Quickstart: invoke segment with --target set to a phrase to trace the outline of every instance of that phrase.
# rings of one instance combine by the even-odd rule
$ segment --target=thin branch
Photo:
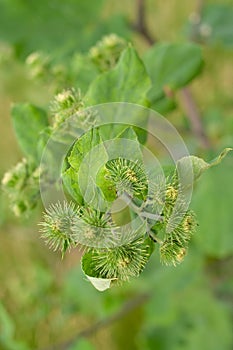
[[[133,29],[141,35],[147,41],[149,45],[153,45],[157,40],[151,36],[151,35],[147,27],[147,25],[145,19],[145,1],[143,0],[137,0],[137,17],[136,22],[133,26]]]
[[[143,294],[137,295],[135,298],[131,299],[123,305],[121,309],[114,314],[106,318],[95,323],[89,327],[88,327],[80,332],[71,339],[61,344],[54,345],[42,350],[68,350],[70,346],[71,346],[76,342],[82,338],[86,338],[91,336],[97,332],[101,329],[109,326],[122,318],[149,300],[151,296],[148,292]]]
[[[205,149],[207,149],[211,147],[210,141],[209,140],[204,130],[204,128],[202,124],[201,117],[196,103],[194,100],[190,90],[187,86],[186,88],[184,88],[180,91],[181,97],[181,102],[188,118],[190,122],[192,132],[197,139],[198,140],[199,140],[201,146]]]
[[[202,10],[203,12],[204,2],[206,1],[202,0],[197,0],[196,7],[196,12],[201,18]]]

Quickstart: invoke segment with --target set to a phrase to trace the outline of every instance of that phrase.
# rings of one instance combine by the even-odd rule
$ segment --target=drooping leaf
[[[233,150],[232,148],[225,148],[221,153],[221,154],[209,163],[205,161],[201,158],[194,156],[189,156],[181,158],[177,163],[177,169],[178,173],[183,174],[184,177],[186,173],[188,177],[189,176],[193,177],[193,181],[195,181],[208,169],[214,166],[219,164],[222,160],[228,153],[229,152]]]
[[[26,156],[32,157],[35,161],[39,161],[41,155],[38,151],[38,141],[40,134],[48,125],[48,120],[46,112],[42,109],[31,104],[26,103],[24,104],[18,104],[14,105],[11,112],[13,124],[16,133],[17,139],[22,150]]]

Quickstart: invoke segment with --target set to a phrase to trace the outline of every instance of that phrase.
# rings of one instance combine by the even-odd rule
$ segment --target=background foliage
[[[9,211],[7,200],[1,191],[0,202],[0,349],[6,350],[35,349],[60,349],[56,344],[63,344],[61,349],[79,350],[104,349],[149,349],[190,350],[200,348],[204,350],[222,349],[227,350],[232,348],[232,308],[233,294],[232,263],[233,243],[232,226],[233,188],[231,184],[233,166],[232,157],[228,156],[221,165],[208,171],[199,182],[194,194],[192,205],[199,219],[198,231],[192,242],[189,254],[182,265],[175,267],[161,267],[156,251],[141,277],[132,283],[101,293],[97,291],[82,277],[79,264],[80,255],[78,251],[73,251],[61,262],[60,256],[49,251],[39,237],[37,223],[40,218],[41,207],[28,219],[21,221],[15,219]],[[0,145],[1,153],[0,176],[22,157],[16,141],[10,119],[10,105],[14,102],[30,101],[45,108],[55,92],[68,86],[80,87],[85,93],[89,84],[98,73],[97,67],[90,61],[87,65],[87,51],[105,34],[114,32],[133,42],[150,69],[150,56],[156,55],[156,66],[160,75],[154,69],[152,78],[159,82],[158,88],[150,93],[159,110],[173,123],[184,138],[191,153],[210,159],[223,148],[233,145],[233,118],[231,65],[232,59],[232,1],[206,1],[201,22],[194,14],[200,2],[188,2],[151,0],[146,1],[146,14],[148,27],[152,36],[160,41],[158,46],[145,53],[149,46],[147,40],[133,29],[137,16],[136,5],[131,1],[119,2],[111,1],[50,1],[0,0],[0,103],[1,132]],[[202,60],[196,60],[193,51],[187,58],[190,73],[195,66],[199,74],[189,87],[196,101],[208,142],[204,143],[193,130],[184,101],[182,87],[193,79],[192,73],[185,81],[180,74],[180,68],[185,66],[180,55],[185,45],[190,46],[190,39],[201,43]],[[42,69],[37,71],[25,62],[26,57],[34,51],[39,51]],[[161,70],[165,50],[171,50],[167,65],[172,71]]]

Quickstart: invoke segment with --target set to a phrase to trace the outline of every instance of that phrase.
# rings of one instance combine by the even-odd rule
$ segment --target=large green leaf
[[[151,83],[143,64],[136,52],[132,47],[129,47],[124,50],[118,63],[115,68],[102,74],[93,81],[85,97],[85,100],[88,105],[92,105],[111,102],[130,102],[145,105],[146,102],[145,97],[147,92],[151,85]]]
[[[31,104],[26,103],[24,104],[18,104],[14,105],[11,111],[12,118],[13,124],[19,144],[21,148],[25,155],[29,156],[38,161],[40,157],[40,154],[38,154],[38,141],[40,133],[48,126],[48,120],[46,112],[42,109],[35,106]]]
[[[56,53],[56,57],[69,53],[78,47],[82,50],[86,50],[92,44],[103,34],[104,29],[104,25],[101,20],[99,14],[103,4],[103,0],[94,0],[90,2],[83,0],[70,0],[64,1],[54,0],[49,4],[46,0],[36,1],[37,0],[25,1],[12,0],[8,1],[1,1],[0,22],[1,39],[9,42],[15,45],[16,49],[19,54],[24,56],[32,51],[39,50]]]
[[[158,43],[146,52],[143,60],[153,84],[149,94],[150,101],[155,108],[156,106],[155,102],[165,96],[164,90],[169,89],[174,90],[184,86],[192,80],[195,76],[199,74],[203,64],[202,55],[200,47],[194,44],[188,43],[177,44],[169,43]]]
[[[73,146],[66,160],[62,176],[67,190],[79,204],[82,204],[83,200],[90,205],[97,206],[104,210],[105,204],[102,202],[103,198],[102,192],[96,184],[96,179],[99,169],[107,162],[108,158],[106,151],[99,132],[99,128],[93,128],[78,139]]]
[[[88,56],[83,54],[75,54],[71,61],[70,70],[69,75],[70,73],[70,79],[73,85],[74,85],[79,89],[81,90],[82,94],[86,93],[87,90],[91,82],[96,78],[99,73],[97,69]]]

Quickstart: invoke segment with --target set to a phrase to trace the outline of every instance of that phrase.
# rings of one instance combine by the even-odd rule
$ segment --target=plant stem
[[[200,144],[204,149],[208,149],[211,147],[210,142],[204,130],[202,123],[200,114],[196,103],[189,88],[187,87],[186,87],[181,90],[180,94],[181,98],[181,104],[183,105],[183,109],[185,110],[188,120],[189,119],[193,135],[199,140]]]
[[[204,6],[204,2],[206,1],[203,0],[197,0],[196,8],[196,12],[201,18],[202,11]]]
[[[152,37],[147,27],[147,24],[145,20],[145,1],[143,0],[137,0],[137,18],[136,22],[133,26],[134,30],[140,34],[146,40],[149,45],[153,45],[156,41],[156,39]]]

